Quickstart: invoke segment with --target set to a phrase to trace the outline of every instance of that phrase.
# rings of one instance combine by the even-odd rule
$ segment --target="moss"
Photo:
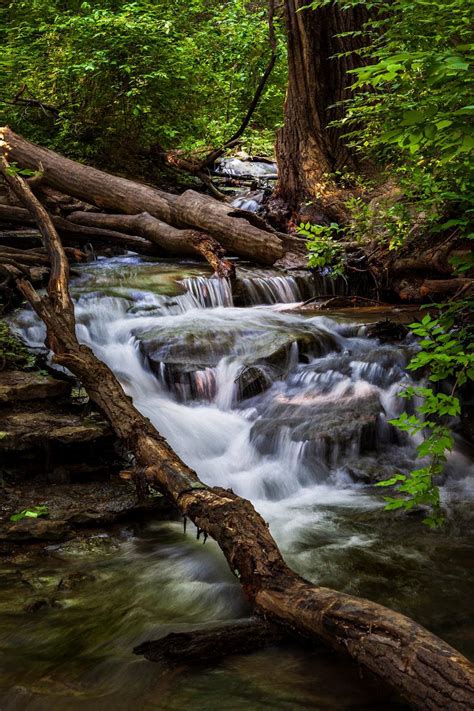
[[[31,369],[35,364],[35,356],[31,354],[21,340],[16,337],[11,331],[9,326],[6,321],[0,319],[0,370],[11,369]]]

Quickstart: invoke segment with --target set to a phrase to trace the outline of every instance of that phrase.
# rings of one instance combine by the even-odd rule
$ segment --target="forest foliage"
[[[174,148],[189,152],[218,145],[238,127],[271,54],[268,37],[267,6],[265,0],[250,3],[240,0],[225,3],[200,0],[140,0],[125,2],[102,0],[94,2],[47,0],[23,0],[11,3],[0,12],[0,38],[4,52],[0,104],[4,119],[20,133],[75,157],[115,168],[131,169],[148,155],[150,147]],[[286,78],[283,40],[279,36],[280,55],[245,138],[245,147],[254,152],[272,152],[275,131],[281,120]],[[57,108],[57,114],[35,107],[11,103],[24,84],[27,88],[22,97],[36,99]]]

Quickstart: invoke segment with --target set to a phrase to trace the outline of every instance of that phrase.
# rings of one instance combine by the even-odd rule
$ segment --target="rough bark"
[[[277,643],[289,638],[282,628],[257,618],[253,618],[232,624],[228,624],[215,628],[182,633],[172,633],[160,639],[143,642],[132,650],[137,654],[145,656],[150,661],[168,664],[182,664],[188,662],[200,662],[212,660],[231,654],[251,652],[266,646]]]
[[[134,407],[130,398],[126,396],[112,371],[95,357],[91,350],[78,342],[75,333],[74,311],[68,288],[68,263],[52,221],[23,180],[9,173],[4,152],[0,164],[4,177],[38,222],[51,260],[51,275],[47,297],[40,297],[25,279],[17,278],[17,285],[46,325],[48,343],[58,363],[65,366],[80,379],[89,395],[109,420],[117,435],[133,453],[146,478],[175,504],[197,527],[216,540],[256,612],[310,639],[322,640],[337,651],[347,653],[364,668],[372,671],[409,699],[413,706],[422,709],[441,709],[466,710],[474,706],[474,666],[458,652],[409,618],[373,602],[314,585],[297,574],[286,565],[266,523],[250,502],[225,489],[207,486],[174,452],[166,441]]]
[[[167,193],[146,185],[112,175],[70,160],[54,152],[31,143],[14,133],[8,128],[0,128],[0,137],[8,144],[10,159],[23,167],[35,169],[42,165],[43,183],[69,195],[108,210],[130,214],[148,212],[151,216],[176,227],[190,227],[216,238],[228,254],[237,256],[264,264],[272,264],[284,254],[283,242],[276,233],[261,220],[258,227],[245,211],[236,210],[207,196],[189,190],[178,196]]]
[[[343,117],[343,107],[334,105],[349,98],[353,76],[347,72],[361,65],[361,60],[355,51],[361,47],[361,37],[339,37],[339,33],[346,33],[361,28],[367,17],[366,10],[361,6],[343,9],[338,4],[329,4],[314,10],[307,7],[307,0],[285,0],[285,19],[288,38],[288,69],[289,73],[284,126],[278,133],[276,148],[279,171],[277,193],[294,210],[304,201],[312,201],[323,206],[323,212],[333,218],[341,218],[340,200],[333,190],[328,194],[326,176],[344,168],[357,169],[355,156],[349,150],[342,139],[343,129],[329,125],[333,120]]]

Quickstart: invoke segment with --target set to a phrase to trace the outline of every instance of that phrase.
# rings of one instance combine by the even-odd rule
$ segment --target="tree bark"
[[[47,297],[40,297],[25,279],[17,278],[17,286],[46,325],[48,344],[55,354],[56,361],[66,367],[80,379],[89,395],[107,417],[117,435],[133,453],[146,478],[174,503],[197,527],[216,540],[256,612],[310,639],[322,640],[334,649],[348,654],[363,667],[373,672],[409,699],[413,706],[422,709],[449,709],[463,711],[474,706],[474,666],[458,652],[409,618],[375,603],[314,585],[298,575],[287,566],[263,519],[248,501],[223,488],[207,486],[174,452],[166,441],[134,407],[130,398],[126,396],[112,371],[95,357],[90,348],[79,344],[75,334],[74,308],[68,289],[68,264],[61,243],[49,216],[20,176],[10,174],[4,153],[0,165],[5,179],[36,218],[51,260],[51,275]]]
[[[258,227],[245,211],[239,211],[214,199],[191,190],[186,191],[181,195],[173,195],[149,186],[103,172],[68,159],[52,151],[30,143],[7,128],[0,128],[0,138],[8,144],[10,158],[22,167],[37,169],[41,164],[43,177],[41,182],[69,195],[106,209],[134,215],[145,212],[160,220],[176,227],[188,227],[209,234],[219,241],[227,253],[264,264],[272,264],[284,254],[284,245],[279,236],[261,220]]]
[[[67,220],[59,216],[50,216],[59,233],[68,237],[74,237],[85,243],[100,241],[151,256],[187,256],[192,257],[201,256],[209,263],[218,277],[235,279],[235,265],[225,258],[223,249],[219,243],[211,237],[192,230],[179,230],[152,217],[147,212],[132,216],[124,215],[112,215],[89,212],[78,212],[70,214]],[[29,212],[22,208],[0,205],[0,219],[27,224],[34,222]],[[124,233],[132,233],[128,238]],[[138,237],[132,235],[143,235]]]
[[[277,193],[293,210],[306,201],[316,201],[316,205],[323,203],[323,209],[331,217],[338,217],[340,212],[337,197],[325,196],[328,181],[326,176],[344,168],[357,169],[357,160],[342,139],[343,130],[339,127],[330,126],[331,121],[343,117],[344,109],[337,103],[350,98],[350,87],[354,80],[349,71],[361,65],[362,60],[356,52],[362,45],[361,37],[338,37],[339,34],[361,29],[367,18],[367,11],[361,6],[343,9],[337,4],[329,4],[314,10],[307,7],[307,0],[285,0],[285,18],[288,41],[288,82],[284,126],[278,133],[276,148],[279,171]]]

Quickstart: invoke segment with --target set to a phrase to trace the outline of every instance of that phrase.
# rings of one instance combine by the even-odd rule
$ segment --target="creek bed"
[[[442,491],[449,518],[442,531],[428,531],[417,516],[395,516],[385,512],[374,483],[397,470],[408,471],[414,464],[414,446],[387,423],[404,405],[397,393],[410,381],[405,368],[415,343],[382,344],[365,336],[361,316],[314,315],[281,310],[281,304],[295,298],[294,283],[283,283],[284,274],[244,272],[251,289],[269,302],[234,308],[224,285],[208,284],[206,269],[192,263],[146,262],[130,255],[85,265],[73,283],[79,337],[113,368],[137,406],[169,440],[178,453],[208,484],[228,487],[250,499],[266,519],[289,564],[312,581],[377,600],[414,617],[468,655],[474,654],[472,542],[472,466],[462,442],[450,458]],[[218,709],[323,709],[400,708],[400,703],[371,679],[360,679],[356,668],[323,650],[291,646],[270,648],[248,656],[236,656],[199,668],[164,669],[134,656],[131,649],[140,641],[248,615],[239,586],[214,542],[197,541],[190,526],[185,535],[181,521],[156,521],[50,545],[36,554],[16,554],[5,561],[0,596],[0,630],[2,709],[179,709],[186,705],[198,711]],[[44,331],[30,310],[15,314],[15,325],[32,347],[41,347]],[[36,610],[32,604],[37,599],[47,600]]]

